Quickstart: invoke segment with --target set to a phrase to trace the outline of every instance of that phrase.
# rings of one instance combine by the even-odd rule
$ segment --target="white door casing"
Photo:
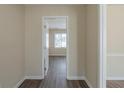
[[[44,48],[43,52],[44,50],[44,74],[46,77],[49,67],[49,49],[48,51],[49,47],[48,49],[49,41],[49,30],[48,32],[49,28],[48,25],[45,19],[44,24],[44,31],[43,29],[44,33],[44,45],[43,50]]]

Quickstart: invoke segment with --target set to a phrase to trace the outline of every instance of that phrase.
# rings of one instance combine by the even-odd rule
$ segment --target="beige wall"
[[[11,87],[15,86],[15,84],[25,76],[35,76],[42,77],[43,73],[42,72],[42,49],[41,51],[42,45],[42,17],[45,16],[68,16],[68,27],[69,39],[70,41],[68,42],[69,46],[69,57],[70,61],[68,65],[68,78],[75,79],[82,78],[86,75],[88,80],[92,84],[93,88],[97,86],[97,50],[98,46],[97,42],[98,38],[97,39],[98,27],[98,19],[97,21],[98,15],[97,6],[95,5],[88,5],[86,8],[85,5],[25,5],[25,7],[20,5],[0,5],[0,27],[0,44],[1,42],[0,49],[0,86],[5,87]]]
[[[98,14],[98,6],[96,5],[87,5],[86,10],[86,20],[87,18],[86,24],[86,28],[87,26],[86,31],[86,76],[89,82],[91,83],[92,87],[97,87],[97,83],[98,79],[97,77],[98,71],[98,32],[99,34],[98,30],[99,26],[98,28],[98,20],[99,22],[98,17],[99,19]]]
[[[24,7],[21,5],[0,5],[0,86],[3,87],[14,87],[18,82],[20,80],[24,77]]]
[[[86,8],[84,4],[83,6],[85,7],[78,7],[81,9],[78,9],[77,21],[76,24],[78,25],[77,28],[77,41],[76,41],[78,46],[77,49],[78,47],[77,54],[77,62],[79,62],[77,65],[77,70],[79,74],[83,74],[84,77],[85,75],[85,69],[86,65],[85,67],[86,59],[86,53],[85,55],[86,47],[85,49],[86,45],[85,47],[86,41],[85,37],[86,35],[86,9],[84,8]],[[74,54],[75,53],[72,48],[72,53]],[[73,36],[71,40],[72,40],[73,43]],[[71,44],[70,46],[72,47]]]
[[[85,53],[84,54],[85,46],[85,37],[83,37],[85,33],[84,27],[85,21],[85,10],[84,6],[79,5],[78,7],[75,5],[26,5],[26,9],[25,13],[26,13],[25,17],[26,27],[26,31],[25,35],[26,39],[25,45],[26,43],[25,49],[26,47],[26,75],[31,76],[42,76],[42,68],[41,70],[42,64],[42,49],[41,51],[42,43],[42,22],[42,17],[45,16],[68,16],[69,26],[69,37],[70,41],[68,43],[70,47],[69,48],[69,57],[70,61],[68,69],[68,76],[71,77],[75,77],[80,76],[80,77],[84,76],[84,71]],[[78,36],[77,36],[78,34],[83,34]],[[82,50],[82,51],[80,50],[81,48]],[[82,20],[79,19],[81,18]],[[78,23],[80,24],[77,24]],[[81,29],[82,28],[84,29]]]
[[[124,79],[124,41],[123,43],[124,35],[124,5],[108,5],[107,12],[107,20],[108,24],[107,25],[108,29],[107,34],[107,47],[108,55],[107,60],[108,58],[107,65],[107,77],[109,78],[122,79],[120,78]]]
[[[66,29],[49,29],[49,55],[52,56],[66,56],[66,48],[55,48],[54,43],[54,35],[57,33],[66,33]]]

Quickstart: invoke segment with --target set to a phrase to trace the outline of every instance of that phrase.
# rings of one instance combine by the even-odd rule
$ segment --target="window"
[[[47,32],[46,37],[46,47],[49,48],[49,34]]]
[[[54,38],[55,40],[54,39],[55,43],[54,41],[55,47],[56,48],[66,48],[66,33],[56,33]]]

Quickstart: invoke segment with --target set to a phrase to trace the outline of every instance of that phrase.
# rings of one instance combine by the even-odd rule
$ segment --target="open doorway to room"
[[[44,17],[43,18],[43,36],[42,40],[43,44],[43,55],[42,57],[43,61],[42,70],[44,74],[44,79],[43,79],[41,84],[40,87],[45,88],[76,88],[80,87],[88,88],[88,87],[87,83],[83,80],[68,80],[67,77],[68,68],[69,60],[68,54],[69,48],[69,43],[68,45],[69,40],[68,23],[68,17],[66,16],[46,16]]]
[[[56,84],[58,81],[58,86],[59,88],[59,84],[61,88],[63,86],[65,85],[60,85],[60,84],[64,84],[66,79],[67,67],[67,35],[68,37],[67,32],[67,17],[65,16],[47,16],[43,17],[43,32],[44,30],[43,35],[44,40],[43,38],[44,43],[43,41],[44,47],[43,45],[44,51],[43,53],[44,57],[43,55],[44,63],[43,67],[44,69],[44,79],[43,88],[44,86],[45,88],[44,84],[45,82],[47,86],[46,87],[56,87],[57,84]],[[60,83],[61,82],[63,83]],[[47,84],[48,83],[50,84]]]

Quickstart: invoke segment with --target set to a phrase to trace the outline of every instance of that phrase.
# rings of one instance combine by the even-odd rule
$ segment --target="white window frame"
[[[65,34],[67,38],[66,32],[61,32],[63,33],[55,33],[54,36],[54,48],[65,48],[68,46],[66,45],[65,46],[65,47],[62,46],[62,40],[61,42],[61,46],[60,47],[56,47],[56,36],[57,34],[61,34],[61,38],[62,38],[62,34]],[[65,43],[67,44],[66,41],[68,40],[65,40]]]

